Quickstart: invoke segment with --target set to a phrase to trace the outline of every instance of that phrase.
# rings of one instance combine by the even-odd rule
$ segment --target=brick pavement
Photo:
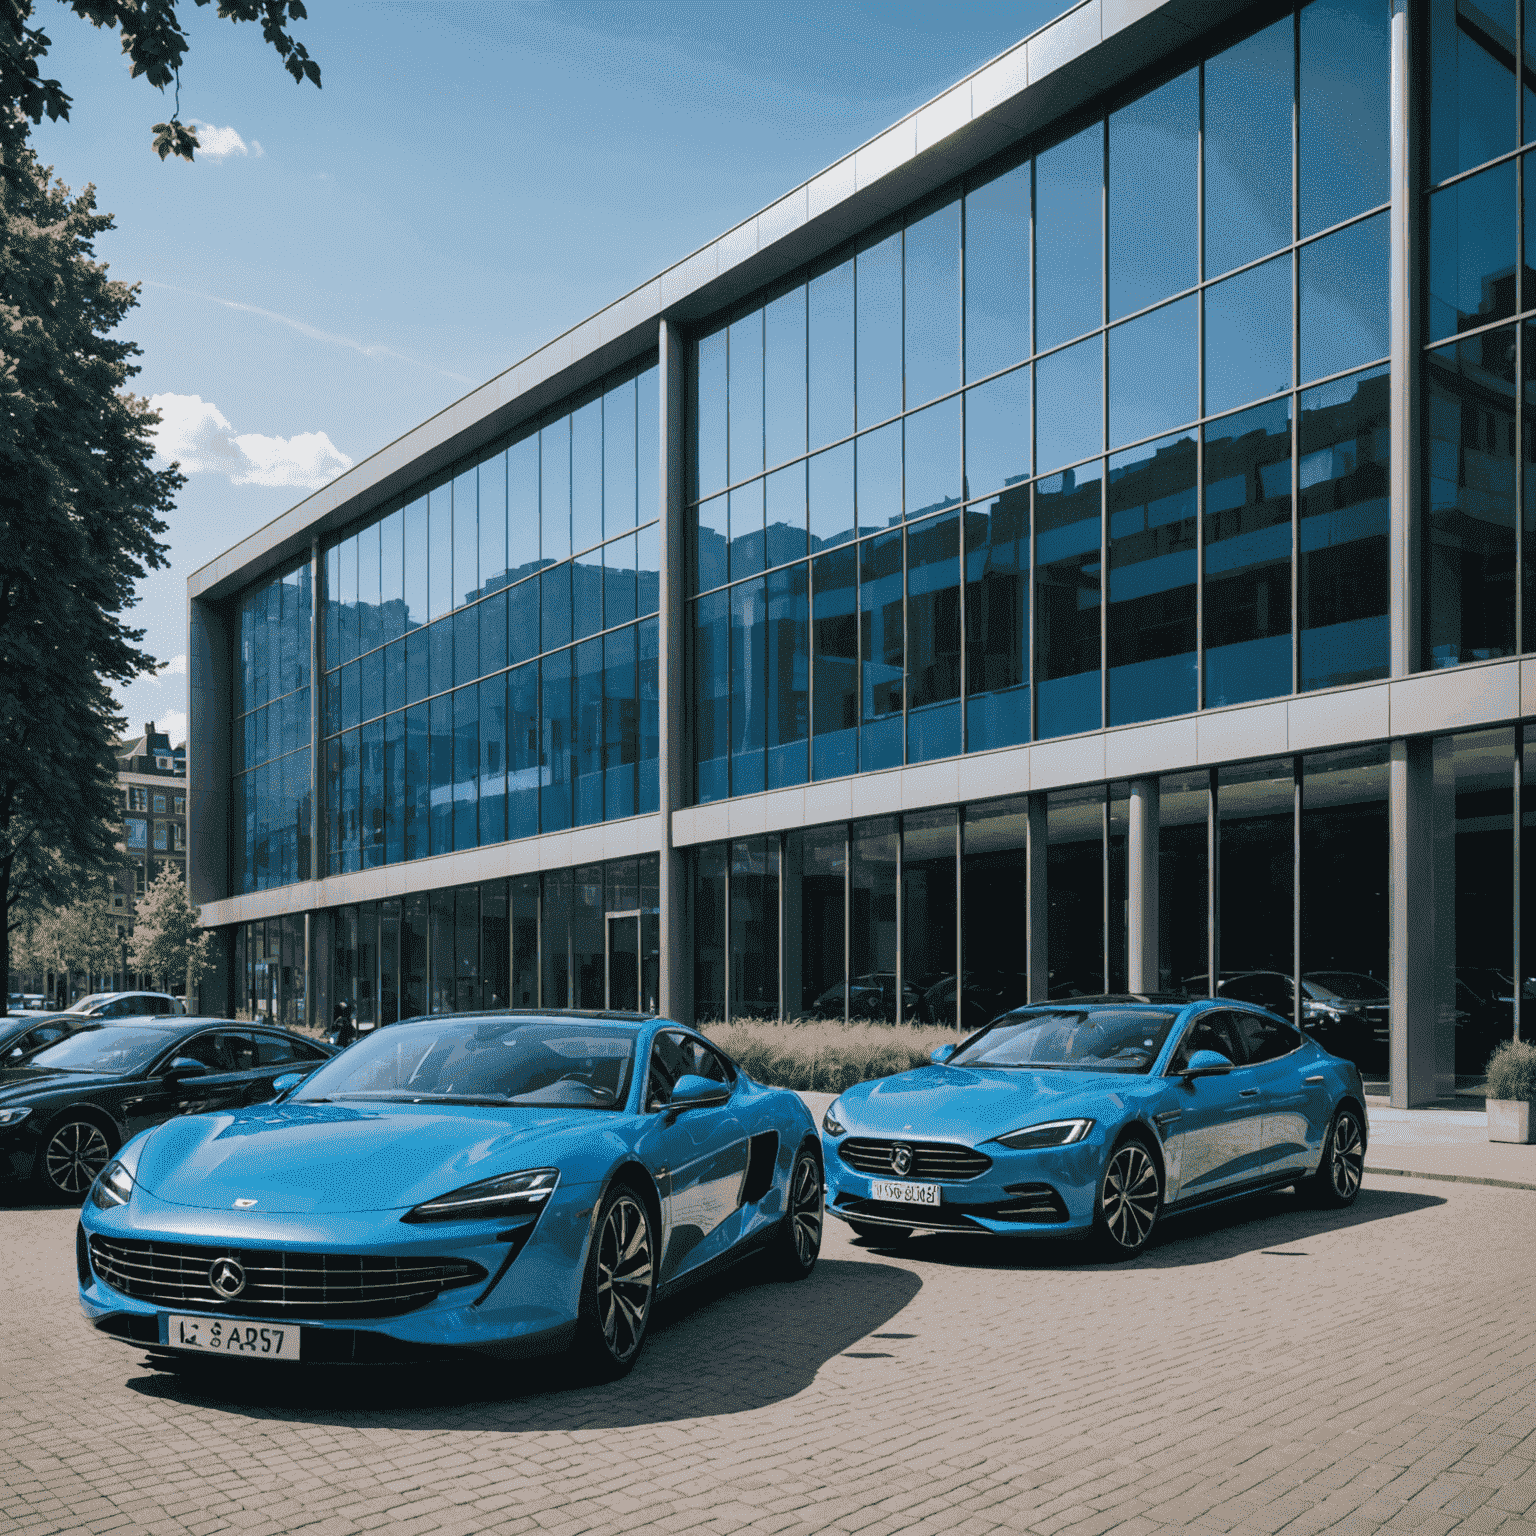
[[[149,1369],[138,1352],[88,1331],[74,1303],[71,1212],[0,1208],[6,1322],[0,1332],[0,1531],[331,1536],[621,1533],[1036,1533],[1040,1536],[1358,1532],[1536,1534],[1536,1238],[1526,1192],[1392,1179],[1371,1187],[1345,1216],[1307,1212],[1288,1194],[1168,1227],[1138,1265],[1092,1268],[1071,1248],[1038,1245],[1020,1253],[929,1236],[896,1253],[858,1248],[834,1222],[819,1272],[801,1287],[736,1279],[668,1310],[631,1378],[603,1388],[568,1386],[558,1367],[488,1365],[458,1374],[273,1368],[219,1383]]]

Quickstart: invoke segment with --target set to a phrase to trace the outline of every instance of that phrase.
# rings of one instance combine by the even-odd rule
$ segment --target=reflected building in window
[[[1536,13],[1441,1],[1299,0],[1226,8],[1205,33],[1173,6],[1064,15],[834,167],[492,381],[192,578],[190,880],[225,945],[207,1005],[327,1018],[339,998],[380,1022],[451,1007],[632,1007],[699,1019],[815,1016],[968,1028],[1024,1001],[1098,993],[1236,990],[1318,1032],[1408,1105],[1469,1085],[1536,990],[1536,905],[1526,901],[1527,714],[1536,714],[1536,397],[1536,111],[1514,62],[1536,56]],[[1409,158],[1390,151],[1391,100],[1416,103]]]

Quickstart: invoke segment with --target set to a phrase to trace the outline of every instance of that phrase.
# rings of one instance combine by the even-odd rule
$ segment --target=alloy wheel
[[[650,1227],[645,1212],[634,1195],[622,1193],[609,1208],[599,1238],[597,1285],[598,1316],[608,1350],[616,1362],[625,1362],[636,1352],[643,1338],[654,1288]]]
[[[802,1268],[809,1269],[818,1256],[822,1236],[823,1220],[821,1171],[814,1156],[805,1154],[798,1159],[793,1177],[790,1204],[790,1213],[796,1254]]]
[[[1132,1140],[1119,1148],[1111,1158],[1103,1183],[1102,1212],[1105,1227],[1112,1241],[1122,1249],[1133,1252],[1144,1244],[1156,1219],[1160,1198],[1156,1169],[1146,1149]]]
[[[1338,1199],[1346,1202],[1353,1199],[1362,1182],[1364,1150],[1358,1121],[1350,1111],[1340,1111],[1335,1122],[1331,1146],[1330,1177],[1334,1192]]]
[[[106,1136],[99,1126],[89,1121],[70,1121],[59,1127],[49,1139],[45,1152],[45,1170],[49,1184],[61,1194],[82,1198],[111,1157],[111,1149]]]

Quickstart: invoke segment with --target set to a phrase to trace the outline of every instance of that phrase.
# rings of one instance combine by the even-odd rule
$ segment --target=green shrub
[[[701,1031],[731,1056],[751,1076],[761,1082],[798,1090],[838,1092],[859,1082],[929,1064],[932,1048],[957,1038],[952,1030],[871,1023],[806,1020],[740,1020],[700,1024]]]
[[[1487,1065],[1486,1096],[1491,1099],[1536,1102],[1536,1045],[1526,1042],[1510,1041],[1503,1044],[1494,1052]]]

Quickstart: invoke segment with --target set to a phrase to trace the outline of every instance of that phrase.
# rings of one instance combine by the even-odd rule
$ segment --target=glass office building
[[[1536,707],[1536,425],[1536,192],[1525,194],[1536,146],[1536,5],[1514,0],[1336,0],[1211,6],[1199,33],[1179,6],[1085,1],[861,148],[333,483],[192,578],[192,888],[225,940],[204,1006],[320,1020],[342,999],[381,1023],[428,1010],[504,1005],[641,1007],[688,1018],[862,1016],[956,1028],[1025,1000],[1109,991],[1240,989],[1329,1035],[1404,1105],[1443,1096],[1516,1030],[1536,960],[1525,860]]]

